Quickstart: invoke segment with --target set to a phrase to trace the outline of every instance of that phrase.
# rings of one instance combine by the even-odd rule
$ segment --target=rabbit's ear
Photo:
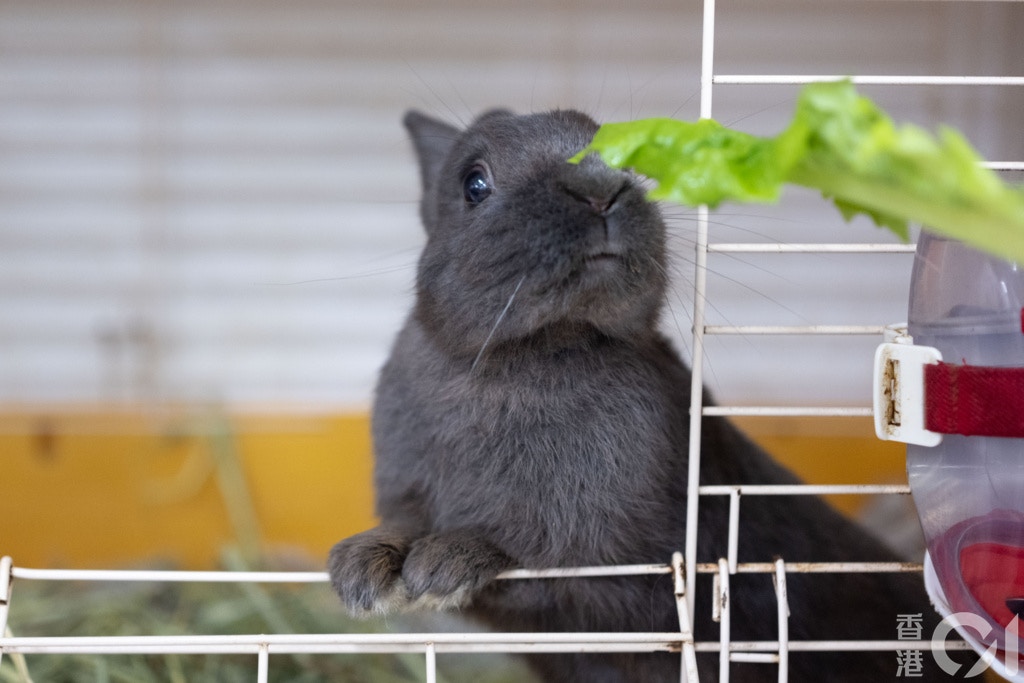
[[[411,109],[406,113],[403,122],[410,134],[414,145],[420,166],[422,186],[425,193],[430,191],[431,186],[449,152],[461,132],[455,127]]]

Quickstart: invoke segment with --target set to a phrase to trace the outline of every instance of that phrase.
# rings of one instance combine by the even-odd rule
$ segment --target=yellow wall
[[[258,543],[273,556],[295,555],[318,568],[333,542],[372,525],[371,451],[367,416],[361,413],[326,415],[247,412],[225,417],[213,412],[164,411],[157,413],[123,409],[89,410],[54,408],[0,411],[0,555],[10,555],[19,566],[76,567],[114,567],[163,561],[187,568],[217,567],[219,551],[239,538],[250,549]],[[859,483],[903,481],[903,447],[876,441],[866,420],[745,419],[741,426],[809,481],[821,483]],[[862,501],[847,496],[835,502],[850,511]]]
[[[881,441],[875,436],[872,418],[758,418],[744,417],[735,420],[736,424],[752,437],[778,460],[792,469],[807,482],[819,484],[906,484],[905,444]],[[864,503],[864,496],[842,496],[829,498],[837,507],[849,513],[855,513]]]
[[[131,411],[62,411],[6,413],[0,420],[0,454],[4,484],[0,489],[0,554],[11,555],[18,566],[115,566],[164,560],[189,568],[216,567],[219,551],[255,521],[265,546],[273,551],[296,549],[318,562],[336,540],[373,525],[369,427],[364,415],[297,416],[248,414],[232,416],[235,438],[221,438],[225,422],[216,416],[154,415]],[[233,490],[236,472],[231,463],[238,463],[249,496]]]

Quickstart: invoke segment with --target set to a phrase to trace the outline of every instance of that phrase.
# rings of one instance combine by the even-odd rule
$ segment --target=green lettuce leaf
[[[760,137],[729,129],[710,119],[688,122],[669,119],[651,119],[602,125],[589,145],[572,162],[596,151],[610,167],[630,168],[658,182],[651,198],[695,206],[705,204],[713,208],[725,201],[772,203],[778,200],[785,182],[820,190],[849,219],[863,213],[906,240],[910,222],[1005,258],[1024,263],[1024,191],[1005,185],[994,171],[981,166],[981,157],[959,133],[944,127],[934,134],[912,125],[899,126],[869,99],[858,94],[849,80],[811,84],[802,89],[791,124],[776,137]]]

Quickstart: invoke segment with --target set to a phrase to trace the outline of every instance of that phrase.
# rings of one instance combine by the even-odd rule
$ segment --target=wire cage
[[[498,578],[517,582],[534,578],[663,574],[672,576],[680,630],[666,633],[485,633],[477,632],[250,634],[169,636],[154,635],[66,637],[21,637],[11,635],[7,617],[23,582],[133,582],[271,584],[323,584],[328,580],[324,572],[83,570],[32,568],[18,566],[17,557],[0,559],[0,658],[16,662],[26,654],[92,653],[97,654],[235,654],[253,657],[255,681],[266,682],[279,657],[298,654],[413,653],[419,657],[426,682],[437,681],[437,655],[451,653],[676,651],[684,662],[683,680],[698,681],[696,653],[718,653],[721,680],[726,680],[731,663],[748,662],[777,666],[779,681],[787,681],[787,663],[790,652],[828,650],[927,650],[934,646],[925,638],[866,641],[795,641],[788,638],[787,577],[794,573],[921,572],[919,562],[821,564],[805,562],[739,563],[738,522],[748,496],[803,495],[908,496],[906,484],[840,484],[793,486],[699,486],[702,418],[706,416],[750,417],[867,418],[873,413],[867,404],[823,407],[817,402],[782,404],[768,396],[763,405],[703,405],[702,386],[714,372],[714,357],[707,357],[716,340],[740,340],[747,346],[778,342],[799,347],[853,337],[869,345],[881,342],[886,326],[898,320],[869,318],[829,321],[730,323],[716,321],[715,301],[729,280],[715,279],[720,264],[746,259],[846,258],[884,260],[886,268],[903,268],[909,273],[912,246],[879,240],[858,242],[752,241],[722,239],[714,215],[702,207],[694,218],[693,251],[687,279],[692,281],[692,336],[686,342],[693,370],[687,508],[680,511],[680,523],[686,526],[687,545],[662,564],[507,571]],[[810,63],[794,73],[764,74],[722,72],[716,65],[717,8],[715,0],[703,0],[699,116],[714,118],[718,96],[729,97],[735,90],[795,85],[850,76],[855,84],[905,92],[920,86],[935,88],[1021,88],[1024,75],[885,75],[874,73],[815,73]],[[714,575],[713,589],[719,598],[728,595],[730,578],[738,573],[760,573],[774,577],[779,640],[768,642],[731,641],[729,600],[718,599],[719,637],[711,642],[692,630],[697,575]],[[697,509],[712,496],[729,500],[728,554],[715,563],[697,562]],[[987,162],[992,169],[1010,172],[1024,171],[1024,161],[1007,159]]]

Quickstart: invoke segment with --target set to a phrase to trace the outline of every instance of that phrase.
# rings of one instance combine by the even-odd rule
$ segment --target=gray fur
[[[503,569],[666,562],[684,543],[690,372],[657,329],[666,289],[665,227],[634,176],[607,168],[594,156],[575,167],[565,161],[588,143],[597,125],[584,115],[569,110],[521,117],[498,111],[485,114],[464,132],[414,112],[405,118],[420,160],[424,191],[421,211],[428,239],[419,263],[416,302],[380,375],[373,416],[379,526],[340,542],[331,551],[328,568],[335,588],[351,612],[368,613],[421,606],[460,607],[497,629],[513,631],[678,631],[671,581],[666,577],[492,581]],[[923,613],[929,634],[933,615],[917,575],[838,575],[790,576],[791,639],[895,639],[898,613]],[[740,561],[771,561],[779,555],[789,561],[890,560],[893,554],[817,498],[752,497],[742,502]],[[535,655],[529,661],[547,681],[590,683],[679,681],[679,656],[667,654]],[[704,419],[702,454],[702,483],[793,483],[797,480],[720,417]],[[792,654],[790,681],[874,681],[895,679],[896,655],[887,653]],[[732,578],[733,640],[775,640],[775,595],[768,576],[738,575]],[[725,501],[701,501],[698,560],[706,563],[725,555]],[[710,621],[710,578],[698,580],[697,639],[717,639],[717,625]],[[474,166],[489,172],[494,192],[478,205],[465,201],[462,181]],[[776,680],[774,665],[733,665],[733,680]],[[717,678],[717,661],[702,661],[703,681]]]

